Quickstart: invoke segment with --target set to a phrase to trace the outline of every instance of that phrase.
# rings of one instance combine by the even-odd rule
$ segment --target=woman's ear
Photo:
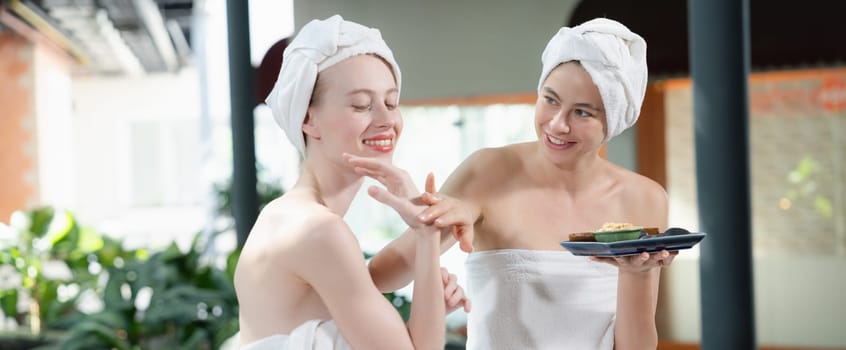
[[[302,130],[304,134],[314,139],[320,139],[320,131],[317,125],[316,125],[311,117],[311,107],[307,111],[302,127]]]

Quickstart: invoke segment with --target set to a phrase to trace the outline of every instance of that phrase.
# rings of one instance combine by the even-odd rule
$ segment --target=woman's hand
[[[447,269],[442,267],[441,270],[442,279],[444,284],[444,292],[446,312],[447,315],[458,309],[463,307],[465,312],[470,312],[471,306],[471,302],[466,296],[462,287],[457,284],[457,276],[447,271]]]
[[[344,158],[354,167],[354,171],[360,175],[370,177],[384,185],[389,192],[397,196],[410,198],[419,196],[420,192],[415,185],[410,176],[406,171],[397,167],[388,161],[381,159],[355,156],[350,154],[344,153]]]
[[[679,251],[671,251],[663,250],[652,254],[644,252],[637,255],[613,257],[590,257],[591,260],[610,264],[616,266],[621,272],[638,273],[645,273],[655,268],[664,267],[670,265]]]
[[[434,186],[429,187],[428,182],[426,190],[421,196],[422,202],[430,206],[418,214],[417,218],[421,223],[432,224],[438,228],[451,230],[454,237],[459,243],[461,250],[470,253],[473,249],[473,227],[480,214],[480,210],[469,202],[456,199],[441,193],[434,193]]]
[[[344,154],[344,158],[354,167],[354,171],[359,175],[371,177],[386,187],[384,189],[377,186],[368,187],[368,194],[376,200],[393,208],[412,229],[421,228],[426,225],[416,219],[416,215],[429,206],[421,200],[419,192],[407,172],[382,159],[367,158]],[[431,188],[434,192],[434,175],[430,173],[427,177],[426,182],[427,189]]]

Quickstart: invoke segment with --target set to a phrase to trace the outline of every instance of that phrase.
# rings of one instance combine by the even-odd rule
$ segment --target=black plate
[[[671,251],[689,249],[699,243],[706,235],[705,233],[692,233],[688,234],[620,241],[606,243],[600,242],[576,242],[564,241],[559,244],[573,254],[579,256],[618,256],[635,255],[644,252],[658,252],[662,250],[666,250]]]

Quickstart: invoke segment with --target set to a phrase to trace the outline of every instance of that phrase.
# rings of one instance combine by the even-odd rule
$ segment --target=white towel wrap
[[[505,249],[470,253],[466,263],[468,296],[473,302],[473,310],[468,315],[468,350],[521,349],[571,349],[612,350],[613,344],[617,289],[617,269],[610,265],[591,261],[587,258],[575,256],[568,252]]]
[[[349,350],[351,347],[342,336],[333,321],[314,320],[310,320],[297,327],[288,335],[275,335],[264,338],[241,347],[240,350]]]
[[[542,55],[543,67],[538,86],[539,93],[543,84],[551,71],[560,64],[571,61],[579,61],[590,76],[600,92],[605,110],[607,125],[606,141],[634,125],[638,118],[645,94],[647,83],[646,43],[643,38],[636,34],[620,23],[609,19],[597,18],[571,28],[563,27],[551,38]]]
[[[281,69],[274,87],[264,102],[271,108],[275,120],[285,132],[289,140],[304,157],[305,153],[305,141],[302,132],[302,127],[311,99],[318,73],[352,56],[364,54],[376,54],[391,65],[399,90],[401,85],[401,76],[399,68],[390,49],[383,40],[379,29],[369,28],[357,23],[346,21],[339,15],[335,15],[325,20],[313,20],[305,25],[284,51]]]

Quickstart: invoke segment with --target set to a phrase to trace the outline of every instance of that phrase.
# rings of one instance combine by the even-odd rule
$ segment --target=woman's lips
[[[575,142],[568,141],[557,138],[545,133],[545,144],[549,147],[553,149],[559,150],[563,150],[568,149],[574,146],[577,143]]]
[[[364,145],[373,150],[384,153],[392,151],[394,145],[394,141],[393,137],[389,136],[377,136],[377,137],[366,139],[362,141]]]

